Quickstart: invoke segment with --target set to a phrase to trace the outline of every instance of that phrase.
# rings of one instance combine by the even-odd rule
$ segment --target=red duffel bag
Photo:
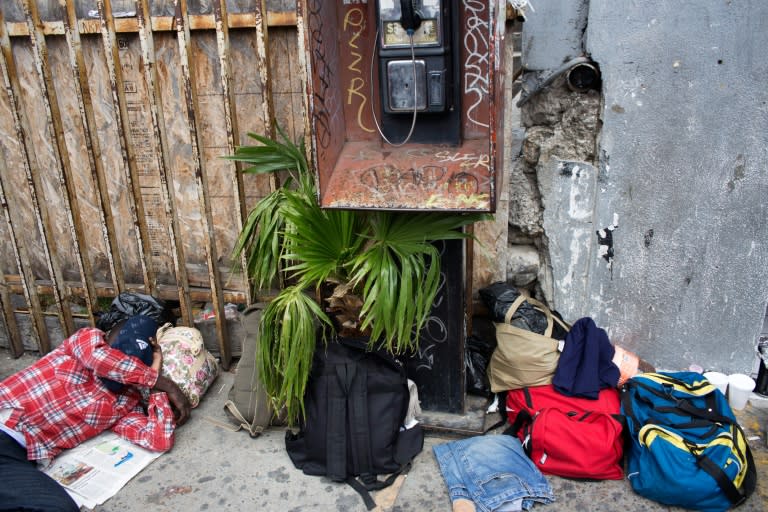
[[[519,437],[528,456],[543,473],[577,479],[623,479],[623,444],[619,394],[616,388],[601,389],[598,400],[566,396],[556,391],[552,385],[544,385],[507,391],[506,404],[508,421],[512,424],[506,433]]]

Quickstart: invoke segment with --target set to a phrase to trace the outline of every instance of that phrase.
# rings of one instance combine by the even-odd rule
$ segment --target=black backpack
[[[422,450],[424,435],[420,425],[405,430],[403,424],[409,405],[408,383],[403,364],[384,351],[367,351],[365,341],[360,339],[339,339],[317,347],[304,401],[306,415],[298,433],[286,432],[286,447],[293,464],[307,475],[326,476],[332,480],[348,483],[362,496],[369,511],[375,504],[368,491],[378,490],[392,484],[398,475],[409,468],[411,460]],[[385,480],[379,480],[377,475],[389,475]]]

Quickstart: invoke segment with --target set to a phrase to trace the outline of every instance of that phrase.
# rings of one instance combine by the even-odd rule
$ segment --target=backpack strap
[[[410,470],[411,464],[410,462],[401,466],[398,470],[391,474],[384,480],[380,481],[375,478],[370,482],[364,482],[354,477],[349,477],[346,481],[362,498],[368,510],[374,509],[377,505],[371,496],[369,491],[374,491],[383,489],[393,484],[399,475]]]
[[[520,294],[512,303],[505,314],[504,323],[510,324],[513,316],[523,303],[527,302],[537,310],[544,315],[547,321],[547,326],[543,335],[547,337],[551,337],[553,330],[554,322],[557,322],[566,332],[570,330],[570,325],[563,321],[563,320],[552,314],[551,310],[543,303],[531,297],[528,297]]]
[[[624,418],[623,423],[627,437],[624,439],[628,441],[633,436],[637,436],[641,425],[640,424],[634,412],[634,409],[632,401],[632,389],[636,384],[636,380],[630,379],[624,383],[620,391],[620,398],[623,416]]]
[[[692,416],[712,422],[727,424],[733,424],[734,420],[721,414],[717,409],[714,395],[710,394],[705,398],[707,405],[706,409],[699,408],[692,405],[689,400],[684,399],[678,400],[676,407]]]
[[[249,433],[250,437],[255,438],[259,437],[262,433],[265,427],[257,424],[257,420],[254,418],[253,422],[249,422],[240,411],[232,400],[227,400],[224,405],[224,407],[236,420],[240,424],[236,427],[227,424],[226,429],[236,432],[241,429],[245,429]],[[217,422],[218,425],[223,426],[225,425],[223,423]]]
[[[335,366],[336,380],[329,379],[327,414],[326,453],[327,460],[326,465],[326,475],[333,481],[345,481],[347,477],[347,399],[356,371],[356,365],[339,364]],[[337,385],[329,385],[333,382]]]
[[[352,452],[352,472],[345,481],[361,496],[368,510],[375,508],[376,504],[370,495],[370,491],[377,491],[392,485],[400,474],[410,469],[411,465],[410,461],[401,465],[397,470],[389,475],[383,480],[379,480],[377,476],[373,471],[373,458],[370,438],[367,387],[367,373],[364,365],[356,366],[356,373],[353,377],[348,392],[349,433]]]
[[[490,411],[494,401],[496,402],[496,408],[500,418],[497,422],[487,428],[482,432],[485,434],[505,424],[508,420],[508,416],[506,407],[507,389],[494,394],[493,399],[486,408],[487,412]]]
[[[533,418],[528,411],[523,409],[519,411],[512,425],[502,433],[506,435],[517,436],[521,428],[533,422]]]
[[[525,398],[526,404],[531,410],[534,410],[534,406],[532,396],[528,387],[523,387],[522,390],[524,394]]]
[[[361,475],[363,481],[370,480],[369,476],[375,479],[372,470],[372,460],[370,436],[368,423],[367,390],[367,374],[363,365],[354,365],[347,390],[349,422],[349,436],[352,453],[352,474]]]
[[[506,407],[508,389],[496,394],[499,403],[498,408],[501,419],[483,431],[483,435],[505,424],[508,420],[508,413]],[[515,436],[524,423],[530,422],[533,417],[525,411],[526,415],[521,418],[522,409],[516,417],[513,425],[508,428],[502,433]],[[533,411],[532,398],[528,387],[521,388],[524,395],[527,406]]]
[[[501,419],[496,422],[490,426],[488,428],[484,429],[483,434],[486,434],[491,431],[505,424],[506,423],[506,419]]]
[[[671,405],[661,405],[641,396],[634,397],[646,406],[661,413],[671,413],[695,418],[693,421],[670,425],[680,428],[685,428],[711,425],[712,423],[731,424],[735,423],[733,419],[720,413],[717,407],[714,395],[710,394],[705,396],[706,408],[695,407],[687,398],[676,398],[662,391],[639,380],[628,380],[622,389],[621,400],[626,415],[634,421],[637,430],[640,426],[633,414],[632,407],[632,400],[630,395],[632,387],[641,387],[658,397],[668,401]]]
[[[501,434],[516,436],[520,429],[525,424],[532,422],[532,417],[525,409],[518,412],[512,425],[505,429]],[[499,411],[501,419],[484,430],[483,435],[505,424],[508,420],[508,414],[506,408],[506,400],[508,389],[497,393],[499,400]],[[532,399],[528,387],[523,387],[522,391],[524,394],[526,402],[529,408],[533,409]]]
[[[360,482],[357,478],[351,476],[344,481],[349,485],[360,495],[364,502],[366,506],[367,510],[373,510],[376,506],[376,504],[369,492],[369,490],[366,485]]]
[[[707,457],[699,454],[698,455],[692,451],[690,452],[696,457],[697,465],[706,472],[713,478],[729,500],[735,506],[742,504],[747,498],[746,494],[739,490],[732,481],[717,464]]]
[[[329,430],[335,429],[339,424],[343,425],[336,436],[329,431],[327,438],[335,437],[339,448],[339,453],[331,452],[332,446],[328,445],[327,458],[327,474],[331,477],[332,466],[337,480],[347,482],[361,497],[369,511],[377,506],[369,491],[380,489],[394,482],[396,475],[389,481],[379,482],[372,470],[371,444],[368,426],[367,391],[367,375],[363,365],[347,363],[336,365],[335,370],[343,404],[343,410],[329,410]],[[347,436],[351,449],[352,465],[351,472],[347,470]],[[360,474],[359,479],[354,476]]]

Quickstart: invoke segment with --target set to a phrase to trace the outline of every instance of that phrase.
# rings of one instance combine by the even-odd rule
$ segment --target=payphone
[[[503,164],[504,68],[505,3],[494,0],[297,0],[297,23],[301,54],[306,65],[305,110],[308,153],[316,173],[321,207],[331,209],[421,211],[494,212],[499,195]]]
[[[451,34],[458,34],[457,17],[458,6],[456,0],[378,0],[376,5],[377,29],[376,47],[377,51],[380,95],[380,112],[373,115],[381,118],[380,129],[382,137],[388,142],[396,145],[408,142],[460,144],[460,122],[457,45]]]

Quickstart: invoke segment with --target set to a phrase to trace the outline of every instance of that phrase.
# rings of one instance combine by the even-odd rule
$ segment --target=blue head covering
[[[153,349],[150,343],[150,337],[155,337],[158,327],[157,321],[145,315],[137,315],[130,318],[124,323],[111,347],[121,351],[127,355],[136,357],[142,361],[146,366],[151,366],[153,359]],[[104,377],[100,377],[105,386],[111,391],[117,393],[123,389],[124,384],[115,381]]]

